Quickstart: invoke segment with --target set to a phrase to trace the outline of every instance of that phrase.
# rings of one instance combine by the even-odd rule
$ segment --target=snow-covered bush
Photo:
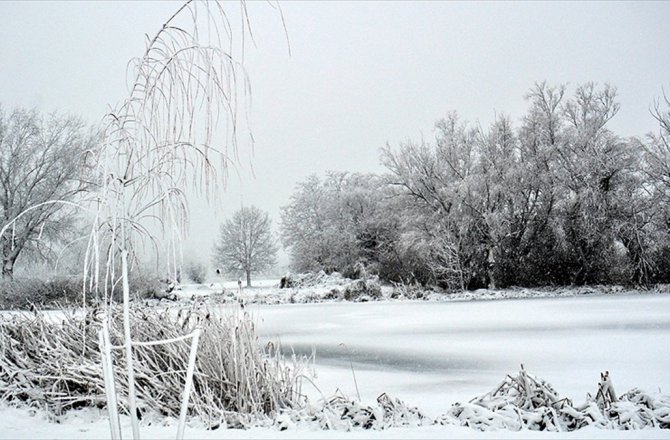
[[[395,283],[392,291],[390,297],[393,299],[407,299],[411,300],[420,299],[425,299],[427,292],[425,288],[417,284]]]
[[[343,293],[343,298],[348,301],[357,301],[362,302],[380,299],[382,295],[381,287],[377,278],[365,280],[363,279],[355,280],[345,287]]]
[[[343,285],[350,281],[344,277],[338,272],[333,272],[328,274],[322,270],[317,272],[311,272],[295,274],[291,273],[287,273],[282,279],[280,283],[280,288],[293,288],[305,288],[328,285]]]
[[[12,280],[0,280],[0,310],[28,310],[34,307],[41,308],[59,308],[63,306],[82,306],[84,299],[82,292],[82,276],[58,276],[50,279],[26,278],[16,278]],[[139,299],[153,297],[160,289],[158,278],[135,272],[129,281],[132,298]],[[94,295],[86,295],[86,305],[93,305],[97,303],[99,298]],[[113,294],[116,299],[121,299],[121,287],[116,285]]]
[[[46,280],[31,278],[16,278],[12,280],[4,280],[0,281],[0,309],[5,310],[16,309],[23,310],[27,310],[33,307],[53,307],[57,304],[66,305],[82,305],[82,286],[80,277],[59,277],[50,280]],[[92,298],[88,298],[89,303]]]
[[[316,273],[287,274],[280,280],[280,288],[288,288],[292,289],[291,293],[286,297],[290,303],[298,303],[319,302],[328,300],[365,301],[378,300],[382,298],[382,290],[378,276],[367,276],[363,278],[354,280],[347,278],[336,272],[327,275],[323,270]]]
[[[189,279],[195,283],[200,284],[204,283],[206,279],[207,273],[207,268],[202,262],[198,261],[189,261],[185,266],[186,275]]]

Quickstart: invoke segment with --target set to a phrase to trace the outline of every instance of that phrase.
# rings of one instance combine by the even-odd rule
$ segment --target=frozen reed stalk
[[[120,422],[118,414],[118,406],[117,402],[115,382],[113,374],[113,366],[111,352],[111,344],[109,336],[108,320],[104,318],[99,335],[99,341],[102,358],[102,362],[108,413],[110,420],[111,439],[116,440],[121,440],[120,426]]]
[[[184,431],[189,398],[192,385],[199,338],[200,338],[201,328],[196,328],[192,335],[192,340],[185,386],[183,393],[182,402],[178,427],[177,440],[182,440],[184,435]]]
[[[361,401],[361,398],[356,378],[355,371],[353,365],[352,354],[347,345],[343,343],[340,343],[339,346],[343,346],[347,352],[349,357],[351,370],[355,387],[357,395],[358,400]]]
[[[128,406],[131,420],[133,436],[134,440],[139,440],[139,422],[137,414],[137,409],[135,383],[134,369],[133,360],[129,305],[130,301],[129,296],[128,269],[128,254],[127,250],[123,250],[121,255],[122,259],[123,304],[124,337],[125,341],[126,360],[126,364],[128,380]]]
[[[596,397],[598,403],[602,404],[604,408],[608,408],[614,403],[618,400],[615,393],[613,385],[611,379],[609,375],[609,371],[605,371],[603,374],[601,371],[600,380]]]

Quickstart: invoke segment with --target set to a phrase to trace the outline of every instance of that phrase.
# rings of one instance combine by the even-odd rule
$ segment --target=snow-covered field
[[[328,397],[338,390],[354,398],[358,391],[364,403],[372,403],[383,392],[417,406],[430,416],[438,416],[456,401],[467,401],[492,389],[509,373],[517,372],[520,362],[529,371],[550,382],[559,393],[578,402],[584,401],[587,392],[595,393],[600,371],[609,370],[617,395],[632,388],[670,393],[670,295],[623,295],[490,301],[434,302],[412,301],[393,302],[247,305],[254,315],[262,338],[280,340],[285,350],[303,354],[315,353],[316,384],[320,392],[306,383],[303,389],[316,399],[322,393]],[[186,432],[186,438],[398,438],[415,437],[438,438],[452,437],[495,438],[670,438],[670,431],[657,429],[629,432],[588,428],[570,433],[506,432],[500,431],[484,433],[467,428],[448,426],[434,426],[385,430],[344,432],[301,430],[278,431],[269,429],[210,431],[192,425]],[[48,423],[40,412],[32,416],[24,409],[2,408],[0,412],[0,438],[106,438],[110,434],[104,417],[93,411],[74,415],[58,424]],[[172,438],[177,427],[170,421],[142,427],[144,438]],[[125,419],[126,438],[130,438],[129,423]]]

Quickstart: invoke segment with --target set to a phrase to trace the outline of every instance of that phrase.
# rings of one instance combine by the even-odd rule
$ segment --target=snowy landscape
[[[0,2],[0,85],[0,439],[437,438],[670,438],[670,123],[668,3],[266,2],[188,0],[180,2]]]

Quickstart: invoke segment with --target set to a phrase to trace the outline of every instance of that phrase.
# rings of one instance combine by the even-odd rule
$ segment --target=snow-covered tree
[[[649,201],[640,177],[639,157],[631,141],[618,137],[606,125],[617,112],[616,90],[607,84],[601,87],[591,83],[576,87],[574,95],[565,99],[565,87],[550,87],[543,83],[535,85],[527,96],[530,107],[519,128],[514,127],[509,118],[497,116],[488,128],[467,126],[453,113],[437,122],[435,143],[407,141],[396,148],[383,149],[382,162],[389,171],[387,182],[406,203],[403,215],[403,234],[417,250],[439,284],[450,285],[461,278],[467,287],[545,284],[612,282],[616,277],[640,280],[648,270],[648,245]],[[655,136],[655,145],[663,145],[663,137]],[[613,267],[612,255],[624,266]],[[453,279],[455,266],[459,275]]]
[[[635,209],[631,205],[630,210],[633,221],[628,222],[632,247],[639,249],[640,275],[647,275],[650,281],[666,283],[670,281],[670,125],[670,97],[664,93],[662,97],[655,102],[651,113],[658,125],[657,129],[649,133],[645,139],[638,142],[637,146],[644,153],[640,164],[644,176],[640,179],[642,184],[637,188],[637,192],[647,196],[648,209]]]
[[[281,217],[281,238],[291,257],[291,266],[298,271],[314,271],[323,270],[327,272],[337,271],[356,278],[359,267],[366,267],[373,272],[379,272],[382,261],[390,256],[385,254],[390,243],[395,220],[391,210],[384,208],[389,195],[382,178],[371,174],[328,172],[325,178],[321,179],[314,175],[297,185],[289,204],[282,208]]]
[[[87,152],[95,146],[95,138],[78,118],[53,114],[45,118],[34,110],[16,109],[7,114],[0,110],[0,229],[12,222],[9,229],[0,238],[0,249],[2,253],[2,278],[12,278],[16,261],[24,251],[42,251],[49,240],[58,237],[73,222],[73,216],[66,205],[52,201],[71,201],[87,187],[85,180]]]
[[[268,269],[274,265],[276,261],[277,246],[271,230],[271,221],[268,213],[263,211],[256,207],[252,206],[242,208],[235,212],[233,216],[221,225],[218,242],[214,245],[213,256],[213,262],[216,267],[222,267],[227,273],[238,274],[243,272],[246,276],[247,287],[251,287],[251,273]]]

